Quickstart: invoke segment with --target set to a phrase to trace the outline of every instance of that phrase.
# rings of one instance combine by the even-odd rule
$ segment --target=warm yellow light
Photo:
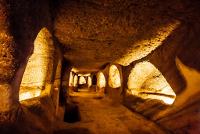
[[[24,73],[20,87],[20,93],[19,100],[23,100],[28,99],[39,96],[44,87],[46,82],[49,81],[51,81],[52,75],[52,74],[54,74],[49,72],[53,72],[53,53],[55,48],[54,47],[53,39],[51,33],[48,29],[44,27],[44,28],[41,29],[36,38],[34,42],[34,51],[28,61],[27,66]]]
[[[147,98],[162,100],[164,103],[168,104],[172,104],[174,101],[176,97],[176,95],[172,89],[169,84],[164,77],[156,67],[152,64],[149,62],[145,61],[137,64],[135,66],[132,70],[129,76],[127,85],[129,90],[131,90],[126,93],[129,93],[133,95],[135,95],[144,99],[148,99]]]
[[[84,77],[82,75],[79,80],[79,84],[86,84],[86,81]]]
[[[90,75],[88,78],[88,87],[91,87],[92,83],[92,80]]]
[[[78,87],[78,75],[75,75],[74,78],[74,87]]]
[[[73,67],[71,71],[75,72],[76,74],[79,70],[75,68],[74,68]]]
[[[19,98],[20,102],[21,100],[25,100],[31,98],[33,98],[35,96],[29,92],[25,92],[27,93],[23,93],[19,96],[20,100]]]
[[[69,85],[69,86],[73,86],[74,82],[74,78],[73,80],[74,76],[72,72],[70,72]]]
[[[35,94],[35,97],[38,97],[41,93],[41,91],[37,91]]]
[[[185,79],[187,81],[187,85],[185,89],[182,93],[177,96],[176,103],[173,104],[177,105],[181,105],[188,101],[191,98],[196,95],[200,93],[200,72],[197,70],[193,68],[191,68],[185,65],[181,62],[182,61],[177,58],[179,57],[176,57],[176,63],[180,72],[181,72],[181,74]]]
[[[19,101],[20,101],[33,98],[36,97],[37,97],[41,94],[41,90],[32,90],[34,91],[25,92],[20,94],[19,97]]]
[[[41,29],[36,38],[34,42],[34,51],[30,58],[29,58],[28,62],[21,84],[21,86],[32,86],[32,85],[40,87],[44,85],[46,76],[47,76],[48,71],[51,60],[50,59],[51,54],[54,48],[53,43],[52,39],[51,41],[52,36],[50,32],[47,28],[43,27],[45,28]]]
[[[78,74],[78,76],[88,76],[92,74],[89,73],[85,73],[87,74]]]
[[[104,74],[101,72],[97,74],[99,75],[96,77],[98,77],[97,80],[97,86],[101,88],[105,87],[106,86],[106,82]]]
[[[179,21],[175,21],[177,22],[169,23],[168,24],[161,27],[160,26],[157,30],[157,33],[147,40],[141,40],[134,43],[133,46],[134,47],[138,46],[137,48],[133,49],[129,49],[126,54],[123,55],[123,57],[117,59],[115,62],[124,66],[127,66],[134,61],[138,60],[148,55],[149,54],[159,46],[162,45],[164,40],[169,36],[171,32],[179,26],[180,22]]]
[[[121,85],[120,74],[118,68],[114,65],[113,64],[110,68],[109,73],[109,85],[114,88],[119,88]]]

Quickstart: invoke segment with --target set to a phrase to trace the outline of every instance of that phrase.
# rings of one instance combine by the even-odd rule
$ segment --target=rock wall
[[[21,125],[21,127],[18,123],[18,127],[20,127],[20,133],[30,133],[45,134],[43,133],[53,134],[53,123],[54,123],[56,119],[55,114],[56,109],[55,108],[52,99],[48,96],[44,96],[40,97],[37,97],[21,101],[21,105],[23,112],[23,118],[19,120],[23,120],[24,118],[25,124]],[[12,133],[19,133],[17,132],[12,128],[12,130],[11,128]],[[27,125],[28,128],[28,131],[24,131]]]
[[[53,101],[54,106],[56,115],[57,115],[60,108],[59,105],[60,107],[60,94],[61,80],[62,64],[63,58],[61,54],[60,48],[57,45],[56,54],[57,55],[56,58],[55,67],[56,70],[54,70],[54,74],[53,79],[54,81],[52,85],[53,85],[53,90],[51,96],[51,97]]]
[[[70,74],[72,67],[72,63],[67,60],[68,59],[63,58],[62,72],[60,73],[62,74],[61,77],[61,81],[60,96],[60,103],[62,104],[66,104],[67,102],[67,97],[69,93],[69,84]]]
[[[101,71],[97,73],[97,83],[96,92],[105,93],[105,88],[107,84],[106,81],[106,79],[103,73]]]
[[[200,110],[199,112],[200,104],[200,100],[198,96],[200,95],[199,81],[200,79],[200,73],[197,69],[191,68],[185,65],[177,58],[176,61],[179,69],[187,84],[187,85],[183,92],[178,95],[174,103],[171,107],[169,107],[164,110],[162,110],[152,117],[152,120],[156,121],[159,124],[163,126],[174,133],[196,133],[200,132],[199,127],[200,122],[199,120]]]
[[[23,75],[29,58],[32,65],[34,65],[33,61],[34,62],[40,65],[45,62],[50,64],[50,66],[46,66],[47,71],[48,75],[45,82],[52,83],[53,81],[52,76],[53,78],[54,73],[53,73],[55,65],[53,60],[47,58],[47,61],[46,61],[40,57],[36,57],[34,56],[30,58],[31,55],[34,51],[34,40],[36,45],[45,44],[53,44],[52,28],[52,23],[50,11],[50,5],[49,0],[31,1],[24,0],[20,1],[10,1],[0,0],[0,36],[1,40],[0,49],[0,56],[1,60],[0,64],[0,94],[1,98],[0,105],[0,129],[1,133],[29,133],[30,131],[29,126],[32,125],[27,123],[26,117],[24,117],[24,111],[19,104],[19,90]],[[29,68],[30,74],[34,72],[35,68]],[[28,79],[32,78],[33,81],[36,81],[36,78],[30,75]],[[36,49],[38,54],[40,50]],[[36,36],[38,40],[35,41]],[[25,85],[28,83],[25,81]],[[40,64],[39,61],[43,62]],[[38,58],[39,60],[34,60]],[[27,76],[25,73],[25,77]]]
[[[106,95],[107,95],[111,98],[119,102],[122,102],[122,96],[123,82],[122,69],[120,65],[111,63],[110,64],[109,63],[103,71],[102,69],[102,73],[104,74],[106,82],[107,83],[105,87],[105,91],[104,91]],[[115,69],[116,68],[117,69],[111,70],[110,69],[113,65]],[[110,72],[110,71],[114,71],[115,72]],[[115,76],[114,77],[114,78],[111,77]],[[117,85],[114,84],[117,83]],[[113,81],[110,80],[112,79]],[[118,87],[115,87],[116,86]]]
[[[73,86],[74,86],[73,90],[77,92],[78,90],[79,77],[80,78],[77,73],[76,75],[75,73],[74,80]]]
[[[110,97],[121,102],[129,108],[154,121],[174,133],[195,133],[199,131],[199,97],[200,45],[200,14],[199,10],[200,4],[198,0],[172,1],[148,0],[142,1],[138,0],[130,1],[89,1],[61,1],[60,8],[54,7],[52,13],[50,3],[56,1],[44,0],[37,0],[31,1],[23,0],[19,1],[11,0],[0,0],[0,105],[0,132],[10,133],[11,128],[17,133],[26,132],[28,128],[25,124],[26,122],[22,115],[23,111],[20,106],[19,101],[19,88],[25,68],[27,67],[21,86],[21,92],[26,92],[27,88],[39,90],[43,90],[41,97],[47,97],[43,105],[50,104],[49,109],[42,106],[45,110],[41,111],[52,112],[58,104],[58,95],[60,94],[60,102],[66,103],[67,99],[69,84],[69,74],[75,61],[78,68],[87,62],[89,63],[83,67],[87,71],[93,69],[98,70],[108,62],[114,62],[119,71],[121,86],[114,88],[110,82],[110,77],[109,70],[113,63],[109,64],[103,71],[106,81],[105,93]],[[161,73],[174,91],[177,97],[172,105],[165,105],[159,101],[142,99],[140,97],[128,96],[126,91],[131,90],[127,85],[128,79],[132,69],[139,63],[144,61],[148,61],[154,65]],[[54,33],[63,49],[62,51],[65,57],[62,65],[60,56],[55,56],[56,49],[58,44],[54,44]],[[59,94],[53,87],[59,88],[61,82],[61,89]],[[92,85],[91,89],[96,91],[96,85]],[[149,82],[146,82],[144,87],[148,87]],[[55,17],[53,23],[51,14]],[[30,67],[37,64],[37,67]],[[62,76],[60,76],[62,66]],[[26,126],[21,130],[21,126]]]
[[[198,57],[200,57],[200,27],[199,18],[200,12],[196,9],[199,7],[199,3],[194,1],[184,12],[185,4],[187,3],[183,3],[182,7],[178,7],[180,3],[169,9],[168,13],[172,12],[172,9],[176,10],[178,16],[171,14],[167,17],[176,18],[179,22],[175,29],[170,32],[168,37],[163,40],[160,46],[145,57],[140,59],[133,62],[127,66],[122,66],[123,84],[122,96],[123,104],[133,111],[137,112],[146,117],[152,120],[171,131],[173,133],[199,133],[199,102],[199,85],[197,81],[200,81],[199,77],[200,65],[200,61]],[[176,95],[176,99],[172,105],[167,105],[153,99],[143,99],[140,97],[129,96],[126,91],[130,90],[127,85],[129,76],[133,68],[139,63],[144,62],[142,61],[147,61],[151,63],[159,70],[171,87]],[[106,86],[106,94],[113,94],[109,97],[113,98],[113,96],[119,96],[119,92],[115,93],[111,93],[111,88]],[[102,71],[106,71],[108,76],[108,68],[106,68]]]
[[[55,76],[54,81],[54,87],[56,88],[60,88],[61,84],[61,76],[62,68],[63,58],[61,53],[60,48],[55,49],[58,51],[56,51],[57,57],[56,55],[57,64],[54,65],[58,66],[56,68],[56,72],[54,78]]]
[[[122,93],[123,99],[123,104],[133,111],[137,112],[146,117],[152,120],[174,133],[199,133],[199,105],[199,82],[199,70],[200,62],[198,57],[200,56],[200,43],[199,28],[196,26],[200,24],[195,21],[190,21],[187,25],[184,23],[180,24],[168,37],[163,43],[163,44],[146,57],[134,62],[130,65],[122,68],[123,80],[123,89]],[[142,61],[147,61],[153,64],[160,71],[175,93],[176,95],[176,99],[172,105],[166,105],[161,102],[154,99],[142,99],[141,97],[131,96],[126,93],[130,90],[127,85],[128,83],[128,79],[132,69],[139,63],[144,62]],[[106,91],[110,91],[110,87],[106,87]],[[114,95],[113,96],[119,93],[110,93]],[[150,84],[149,82],[145,84]],[[193,31],[190,30],[193,29]]]
[[[88,87],[90,91],[96,91],[97,87],[96,83],[97,85],[97,76],[96,78],[97,73],[93,73],[89,76],[91,79],[91,84],[90,81],[88,86],[90,87]]]
[[[69,84],[69,92],[73,92],[74,88],[74,78],[75,74],[72,70],[70,73]]]
[[[39,96],[43,89],[44,91],[46,84],[52,84],[55,69],[54,65],[58,63],[54,62],[57,60],[55,54],[55,48],[53,42],[53,38],[51,34],[48,30],[47,28],[43,28],[38,34],[38,35],[34,42],[34,51],[30,58],[29,58],[27,66],[25,71],[23,77],[20,88],[20,100],[31,98],[37,96]],[[27,95],[30,94],[30,96]]]
[[[87,83],[89,91],[92,85],[92,78],[90,74],[88,77]]]
[[[0,3],[0,52],[0,113],[2,113],[2,115],[0,115],[0,120],[4,121],[4,116],[3,112],[10,111],[8,110],[18,109],[19,105],[19,98],[18,94],[19,90],[19,81],[15,79],[15,81],[13,80],[15,77],[17,73],[19,66],[19,62],[20,58],[18,58],[18,53],[20,52],[16,49],[18,46],[14,38],[10,29],[11,27],[10,21],[11,11],[9,4],[7,1],[1,0]]]

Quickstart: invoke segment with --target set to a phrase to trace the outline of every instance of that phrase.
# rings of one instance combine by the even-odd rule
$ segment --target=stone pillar
[[[56,88],[60,89],[61,83],[61,78],[62,64],[62,58],[60,55],[58,62],[56,70],[55,78],[54,83],[54,88]]]
[[[75,73],[71,71],[70,73],[69,84],[69,92],[73,92],[74,80]]]
[[[78,90],[78,81],[79,79],[78,74],[75,74],[74,79],[74,91],[77,92]]]
[[[128,84],[127,86],[128,80],[128,78],[131,71],[133,67],[131,64],[130,66],[124,67],[126,66],[122,67],[123,82],[122,87],[123,85],[122,90],[122,102],[125,103],[126,99],[125,101],[126,97],[126,93],[128,89]]]
[[[71,61],[70,63],[67,59],[63,58],[62,72],[61,76],[62,75],[61,87],[60,92],[60,100],[61,104],[67,104],[67,100],[69,93],[69,82],[70,74],[72,67]]]
[[[92,85],[92,80],[91,76],[92,75],[88,76],[87,84],[88,86],[89,91]]]
[[[108,67],[110,68],[106,71],[108,71],[108,86],[106,88],[106,94],[111,98],[119,102],[122,102],[123,100],[123,93],[122,95],[123,83],[122,69],[121,65],[110,63]]]
[[[88,85],[88,76],[84,76],[84,77],[86,81],[86,83],[84,84]]]
[[[90,75],[91,79],[91,84],[90,89],[91,91],[95,91],[96,93],[97,81],[97,73],[93,73]]]
[[[54,86],[53,99],[56,109],[56,115],[58,115],[60,108],[59,110],[60,106],[59,108],[60,93],[61,79],[62,64],[62,57],[60,54],[58,57],[58,61],[56,71],[54,82]]]

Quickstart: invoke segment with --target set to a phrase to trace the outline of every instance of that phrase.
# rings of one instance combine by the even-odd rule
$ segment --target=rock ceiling
[[[169,2],[163,1],[146,1],[141,2],[140,0],[131,1],[127,0],[109,0],[105,1],[97,0],[86,0],[81,1],[62,1],[57,3],[54,15],[54,24],[55,36],[63,47],[64,57],[73,63],[78,72],[83,73],[97,71],[103,67],[107,62],[114,62],[126,66],[134,61],[142,58],[161,45],[163,41],[167,38],[172,31],[179,26],[180,22],[181,12],[187,4]]]

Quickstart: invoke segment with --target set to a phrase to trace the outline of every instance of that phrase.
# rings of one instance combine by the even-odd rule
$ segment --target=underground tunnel
[[[200,134],[200,11],[200,0],[194,0],[73,0],[23,0],[19,1],[9,0],[0,0],[0,134],[98,134],[193,134]]]

